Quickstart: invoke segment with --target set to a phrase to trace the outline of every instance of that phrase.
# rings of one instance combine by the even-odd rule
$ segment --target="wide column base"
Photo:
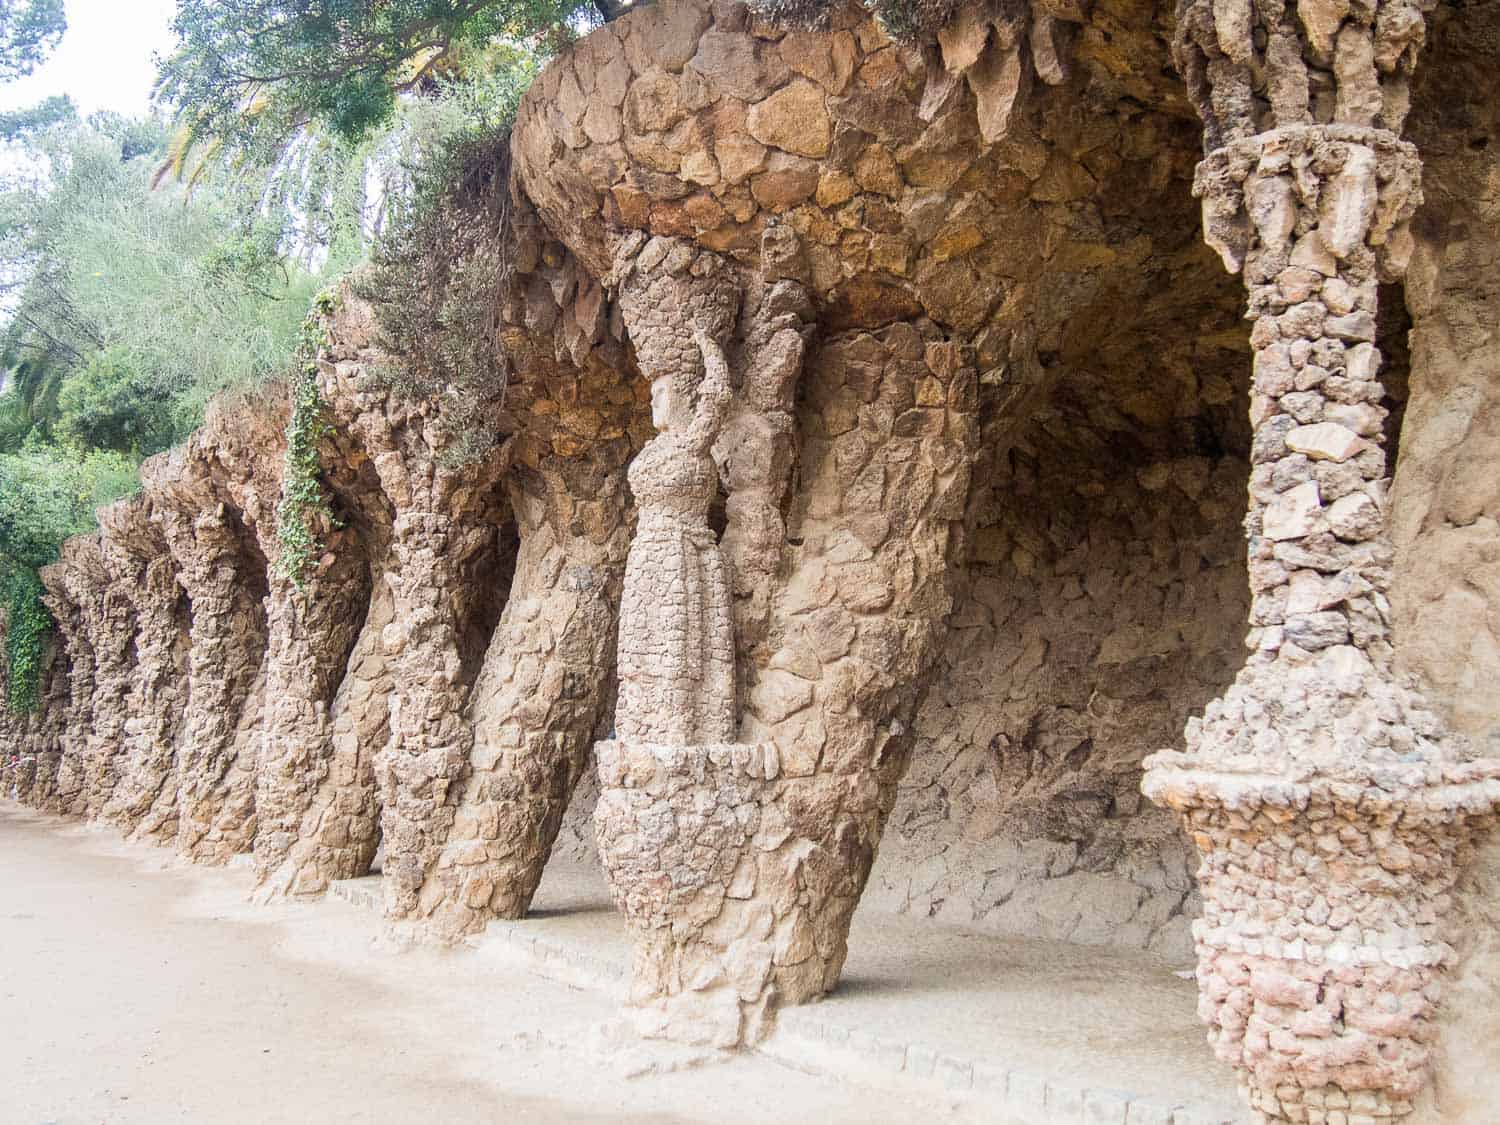
[[[774,744],[670,746],[609,741],[595,745],[601,792],[595,814],[596,837],[613,894],[636,939],[629,1012],[639,1034],[692,1045],[731,1048],[754,1043],[766,1034],[775,1004],[802,1002],[822,993],[842,960],[842,944],[817,931],[804,902],[814,882],[805,862],[811,846],[793,833],[789,813],[815,806],[824,778],[784,778]]]
[[[1500,760],[1462,761],[1454,742],[1444,746],[1418,695],[1349,654],[1327,653],[1300,668],[1252,661],[1233,689],[1189,729],[1189,753],[1162,752],[1146,760],[1145,795],[1175,811],[1203,857],[1198,879],[1205,910],[1195,925],[1201,1015],[1218,1058],[1234,1066],[1251,1107],[1267,1122],[1398,1121],[1410,1114],[1429,1077],[1442,972],[1454,956],[1444,931],[1455,884],[1480,833],[1493,827],[1500,802]],[[1338,680],[1339,662],[1366,673]]]

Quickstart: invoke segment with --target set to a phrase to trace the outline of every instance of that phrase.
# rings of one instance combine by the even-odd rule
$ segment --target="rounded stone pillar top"
[[[1415,147],[1388,130],[1363,126],[1301,125],[1281,128],[1231,142],[1211,152],[1197,167],[1193,193],[1203,200],[1204,236],[1231,272],[1239,272],[1253,247],[1275,258],[1274,266],[1290,261],[1290,251],[1309,230],[1317,229],[1318,251],[1333,269],[1370,250],[1381,277],[1392,278],[1403,275],[1413,249],[1409,226],[1422,202],[1420,157]]]

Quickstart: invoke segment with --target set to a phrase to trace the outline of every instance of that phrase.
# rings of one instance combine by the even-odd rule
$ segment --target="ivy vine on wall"
[[[52,626],[51,616],[42,601],[44,589],[39,578],[33,570],[16,570],[7,577],[4,590],[8,611],[6,650],[8,681],[7,705],[12,712],[23,713],[36,710],[40,701],[40,675],[45,639]]]
[[[322,465],[317,444],[332,431],[317,382],[319,353],[329,342],[329,322],[336,308],[336,296],[327,290],[317,296],[302,329],[290,387],[291,411],[286,431],[287,445],[281,500],[278,507],[277,538],[280,552],[275,565],[277,573],[291,581],[298,590],[304,589],[308,571],[325,549],[320,528],[336,524],[322,481]]]

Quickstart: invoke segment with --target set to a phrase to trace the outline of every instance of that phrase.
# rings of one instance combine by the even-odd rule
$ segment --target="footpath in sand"
[[[0,1123],[320,1122],[554,1122],[567,1121],[864,1122],[995,1121],[980,1105],[932,1094],[871,1089],[806,1074],[762,1056],[741,1056],[721,1065],[627,1078],[590,1044],[617,1009],[609,996],[568,987],[472,952],[390,948],[371,913],[338,900],[264,907],[247,904],[248,872],[180,867],[157,848],[120,843],[105,829],[45,817],[0,800]]]
[[[1194,987],[1157,963],[1046,943],[1007,940],[866,912],[857,917],[844,984],[827,1002],[787,1011],[762,1051],[699,1067],[668,1069],[685,1054],[614,1035],[630,945],[599,873],[559,859],[550,867],[528,921],[492,924],[485,936],[456,951],[407,946],[395,940],[375,911],[379,877],[343,883],[322,902],[251,905],[249,871],[187,866],[156,846],[122,843],[109,828],[52,818],[0,800],[0,1123],[292,1122],[695,1121],[725,1123],[982,1121],[998,1125],[1215,1125],[1240,1119],[1229,1078],[1213,1065],[1193,1014]]]

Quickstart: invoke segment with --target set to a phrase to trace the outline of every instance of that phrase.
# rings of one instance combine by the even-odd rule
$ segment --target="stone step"
[[[1240,1107],[1230,1073],[1211,1058],[1195,1015],[1196,987],[1149,957],[1119,951],[1004,938],[872,911],[860,911],[855,918],[843,983],[833,996],[816,1004],[781,1011],[775,1032],[758,1050],[797,1069],[863,1085],[929,1089],[944,1096],[979,1099],[1005,1121],[1019,1125],[1238,1125],[1251,1119]],[[503,959],[551,980],[624,999],[632,950],[629,937],[597,867],[554,860],[526,920],[493,922],[471,945],[479,956]],[[379,877],[333,884],[333,894],[357,905],[380,908]]]

